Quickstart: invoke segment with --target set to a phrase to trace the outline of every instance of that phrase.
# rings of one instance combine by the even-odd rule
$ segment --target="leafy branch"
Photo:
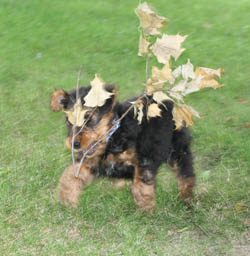
[[[218,81],[223,72],[222,69],[213,70],[215,69],[199,67],[194,70],[193,64],[188,60],[186,64],[181,65],[174,70],[172,70],[171,63],[177,60],[186,49],[182,47],[182,43],[186,40],[187,36],[175,35],[169,35],[162,32],[162,30],[167,26],[167,20],[165,17],[158,15],[150,5],[145,2],[138,5],[138,6],[135,10],[140,22],[140,34],[138,55],[146,59],[146,87],[145,91],[148,96],[153,96],[153,99],[158,103],[158,108],[154,106],[154,112],[151,112],[151,117],[155,117],[159,116],[160,111],[159,107],[166,99],[174,101],[175,105],[173,111],[173,118],[176,124],[176,129],[179,129],[184,126],[193,126],[193,117],[199,117],[199,113],[190,106],[186,105],[184,101],[184,96],[208,87],[216,89],[222,86]],[[154,56],[159,64],[164,66],[161,69],[157,67],[152,67],[152,71],[150,73],[150,61]]]

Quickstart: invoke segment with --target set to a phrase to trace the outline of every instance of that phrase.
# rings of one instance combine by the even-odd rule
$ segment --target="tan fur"
[[[132,187],[132,191],[134,198],[135,202],[139,208],[140,208],[145,211],[150,212],[152,212],[155,208],[156,204],[155,197],[155,182],[154,180],[151,184],[147,184],[142,182],[139,168],[137,168],[135,172],[134,182],[133,183]]]
[[[109,154],[106,160],[109,163],[122,163],[126,165],[137,165],[138,162],[136,153],[134,149],[130,149],[118,154]]]
[[[193,189],[195,185],[196,181],[195,177],[183,177],[180,173],[180,171],[177,163],[175,161],[171,166],[173,171],[175,172],[177,177],[179,189],[180,196],[184,201],[184,202],[188,203],[188,204],[192,202],[193,196]]]
[[[72,147],[72,143],[71,145],[72,142],[71,137],[67,137],[65,141],[66,148],[70,150],[71,152]]]
[[[63,110],[63,106],[60,102],[60,100],[64,98],[65,96],[65,91],[61,89],[56,91],[52,94],[51,99],[51,107],[52,111],[57,112]]]
[[[188,203],[191,203],[193,196],[193,189],[195,185],[195,177],[190,177],[186,178],[182,177],[178,177],[178,181],[179,187],[180,195],[183,200]]]
[[[110,124],[113,117],[113,113],[107,113],[102,119],[98,125],[98,126],[93,129],[89,130],[86,129],[85,131],[78,136],[78,140],[79,140],[81,144],[81,148],[85,150],[89,148],[90,145],[94,142],[99,140],[103,138],[103,137],[111,127],[111,124]],[[103,154],[106,148],[106,142],[104,137],[104,140],[99,143],[93,155],[89,156],[89,158],[92,158]]]
[[[94,175],[92,174],[89,166],[84,164],[81,168],[80,171],[79,177],[75,177],[75,173],[77,169],[79,166],[79,164],[75,164],[68,167],[64,172],[61,178],[60,177],[59,190],[59,194],[60,200],[64,205],[68,206],[77,207],[79,201],[79,197],[83,189],[94,180]]]
[[[76,170],[78,169],[79,164],[72,165],[66,169],[61,178],[59,187],[60,191],[60,199],[63,204],[68,205],[73,207],[77,207],[80,195],[83,189],[94,179],[94,175],[91,172],[92,168],[98,165],[100,160],[99,156],[100,156],[104,153],[106,146],[106,141],[99,143],[96,149],[94,154],[88,157],[81,166],[80,171],[79,177],[75,177]],[[82,134],[78,135],[77,140],[80,140],[82,148],[86,150],[93,142],[98,140],[103,137],[104,134],[109,130],[110,126],[110,121],[114,115],[112,113],[108,113],[101,121],[97,127],[93,130],[86,131]],[[66,140],[66,146],[71,150],[72,137],[68,137]]]

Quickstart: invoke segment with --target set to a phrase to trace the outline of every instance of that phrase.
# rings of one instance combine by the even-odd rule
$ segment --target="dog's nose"
[[[80,147],[80,142],[79,141],[75,141],[73,145],[75,149],[79,149]]]

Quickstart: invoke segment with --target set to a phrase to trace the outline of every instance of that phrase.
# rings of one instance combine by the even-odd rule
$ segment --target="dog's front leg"
[[[80,195],[84,188],[93,181],[94,177],[94,175],[91,171],[91,170],[89,166],[90,165],[84,164],[80,167],[80,172],[78,177],[75,176],[75,174],[79,168],[79,164],[76,164],[69,166],[64,172],[60,179],[59,188],[59,194],[60,200],[64,205],[68,206],[77,207],[79,200]]]
[[[142,169],[141,167],[137,166],[135,169],[134,182],[133,180],[132,191],[135,202],[139,208],[143,210],[148,212],[152,212],[154,209],[156,204],[155,201],[155,176],[150,170],[146,169]]]

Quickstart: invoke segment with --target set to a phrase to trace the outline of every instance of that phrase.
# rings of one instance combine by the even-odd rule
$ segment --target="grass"
[[[154,1],[154,6],[170,19],[168,33],[178,33],[190,35],[185,44],[186,51],[181,59],[184,63],[188,57],[197,65],[212,67],[223,67],[226,71],[223,81],[225,88],[216,91],[208,90],[191,96],[186,100],[202,113],[202,117],[193,128],[195,160],[198,182],[196,190],[196,203],[192,211],[187,210],[177,197],[178,192],[175,179],[165,166],[161,170],[158,178],[157,199],[157,211],[152,216],[139,212],[134,205],[129,187],[116,191],[107,180],[98,181],[87,189],[82,197],[80,207],[74,210],[65,208],[58,203],[56,196],[56,189],[61,173],[70,162],[70,155],[64,148],[65,129],[62,115],[51,113],[49,107],[50,95],[54,88],[62,87],[68,89],[75,87],[78,68],[83,65],[84,72],[83,83],[88,83],[98,71],[106,81],[116,83],[120,86],[121,99],[140,93],[145,75],[144,61],[137,56],[138,30],[138,22],[133,10],[137,5],[138,1],[127,0],[89,1],[42,0],[36,1],[1,0],[0,5],[0,148],[0,250],[3,255],[247,255],[249,251],[250,153],[249,90],[250,51],[249,0],[212,0],[208,2],[204,0]]]

